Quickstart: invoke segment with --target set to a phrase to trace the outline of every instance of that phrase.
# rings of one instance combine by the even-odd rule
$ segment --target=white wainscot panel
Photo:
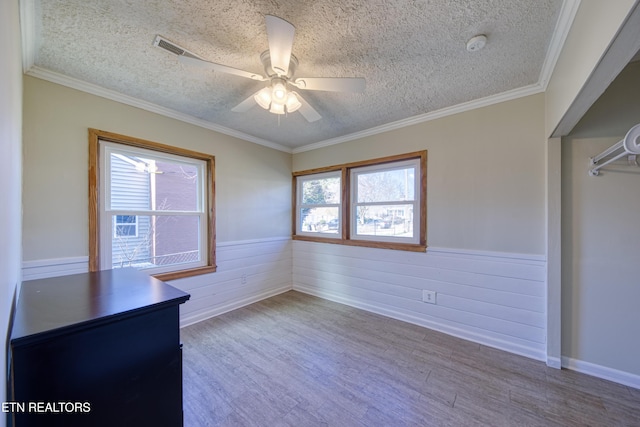
[[[466,339],[540,360],[546,359],[545,272],[546,264],[543,256],[431,248],[425,253],[419,253],[293,241],[293,288],[297,290],[420,325]],[[422,302],[422,290],[436,291],[436,305]]]
[[[217,272],[168,282],[175,287],[190,293],[191,298],[180,307],[180,322],[182,327],[232,310],[292,289],[291,273],[292,267],[291,250],[291,241],[288,237],[247,241],[218,243],[216,250]],[[23,263],[23,280],[29,280],[88,272],[88,257],[67,258],[29,261]]]
[[[291,240],[287,238],[219,243],[216,250],[217,271],[214,273],[171,281],[170,284],[191,294],[191,299],[181,306],[181,326],[192,324],[241,307],[292,289],[291,272],[292,267],[291,250]]]
[[[79,257],[71,257],[51,259],[24,261],[22,265],[22,280],[24,281],[75,274],[84,273],[88,272],[88,256],[81,256]]]

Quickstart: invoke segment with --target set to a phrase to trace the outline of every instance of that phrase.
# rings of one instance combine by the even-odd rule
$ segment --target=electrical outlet
[[[436,304],[436,292],[434,291],[427,290],[423,290],[422,297],[422,301],[428,303],[432,304]]]
[[[246,284],[247,282],[247,277],[246,273],[243,273],[241,277],[241,282],[242,284]]]

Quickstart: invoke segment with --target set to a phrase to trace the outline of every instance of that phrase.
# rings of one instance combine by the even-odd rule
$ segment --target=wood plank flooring
[[[291,291],[182,329],[184,390],[184,419],[186,427],[213,426],[345,426],[640,426],[640,391],[573,371],[551,369],[542,363],[413,325],[297,292]]]

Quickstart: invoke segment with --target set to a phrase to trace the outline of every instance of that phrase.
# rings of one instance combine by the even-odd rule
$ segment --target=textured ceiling
[[[70,77],[205,121],[214,127],[256,142],[272,143],[288,149],[326,142],[409,118],[502,93],[539,84],[563,4],[562,0],[320,0],[313,1],[267,0],[32,0],[33,29],[32,60],[34,68]],[[181,64],[175,55],[152,45],[155,36],[159,35],[207,60],[264,75],[260,54],[268,48],[264,16],[268,13],[292,22],[296,29],[293,51],[300,63],[294,77],[364,77],[367,83],[366,92],[357,94],[313,91],[298,91],[322,116],[321,120],[309,124],[298,112],[279,117],[256,106],[244,113],[231,112],[233,107],[266,84],[237,76],[218,73]],[[466,41],[477,34],[486,34],[488,41],[483,51],[471,52],[466,51]]]

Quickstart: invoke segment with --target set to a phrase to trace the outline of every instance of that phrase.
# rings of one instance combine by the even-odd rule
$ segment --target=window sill
[[[331,238],[314,237],[310,236],[293,235],[291,240],[307,241],[312,242],[336,244],[383,249],[398,250],[416,252],[426,252],[427,245],[423,244],[396,243],[392,242],[379,242],[364,240],[350,240]]]
[[[153,275],[152,276],[157,279],[163,281],[168,281],[201,275],[216,272],[216,266],[205,266],[191,269],[172,272],[161,273]]]

